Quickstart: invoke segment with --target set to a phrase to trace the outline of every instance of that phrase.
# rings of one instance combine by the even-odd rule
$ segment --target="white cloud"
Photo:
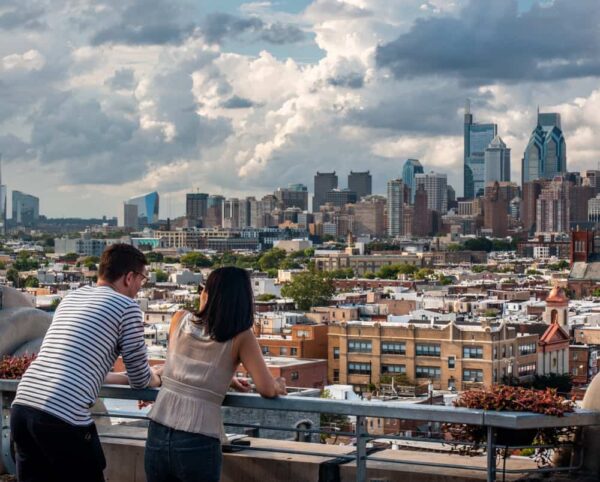
[[[311,186],[315,170],[337,170],[341,186],[348,170],[371,169],[375,191],[384,192],[386,180],[399,175],[405,158],[418,157],[426,168],[445,172],[460,195],[462,185],[462,108],[464,97],[471,96],[476,120],[498,122],[500,134],[512,150],[514,180],[519,178],[520,158],[535,121],[536,106],[562,113],[570,168],[593,168],[600,159],[600,94],[595,76],[551,82],[492,82],[488,85],[468,85],[439,74],[407,79],[395,77],[375,64],[376,46],[393,41],[412,28],[417,18],[459,17],[467,1],[407,0],[400,3],[386,0],[316,0],[298,15],[280,10],[277,2],[240,3],[239,12],[259,18],[265,25],[282,23],[299,26],[323,53],[323,58],[308,65],[285,56],[286,46],[261,45],[262,51],[224,42],[220,45],[207,45],[201,31],[203,11],[193,18],[182,1],[163,10],[165,18],[147,11],[149,28],[139,35],[124,20],[136,13],[140,0],[98,4],[57,0],[51,9],[32,9],[27,0],[23,12],[31,12],[31,19],[21,16],[22,27],[0,32],[0,82],[4,96],[0,108],[0,151],[5,153],[4,179],[13,187],[42,195],[42,212],[52,215],[120,215],[121,200],[154,188],[170,201],[173,216],[184,212],[184,191],[194,188],[226,195],[261,195],[289,182],[303,182]],[[22,165],[38,171],[24,184]]]

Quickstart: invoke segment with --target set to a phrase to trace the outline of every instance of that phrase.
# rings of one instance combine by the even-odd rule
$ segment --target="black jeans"
[[[218,482],[220,477],[222,457],[220,440],[215,438],[199,434],[176,430],[155,422],[151,421],[149,427],[145,453],[145,467],[147,482]]]
[[[104,482],[103,472],[106,463],[96,428],[94,424],[82,427],[71,425],[52,415],[25,405],[14,405],[11,409],[11,437],[15,445],[17,476],[19,482]]]

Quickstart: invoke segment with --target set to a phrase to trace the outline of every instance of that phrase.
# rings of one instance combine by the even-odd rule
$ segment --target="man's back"
[[[87,425],[92,423],[88,410],[94,403],[106,374],[112,367],[118,355],[122,354],[127,367],[131,386],[146,387],[150,376],[143,336],[142,314],[137,304],[131,299],[118,293],[108,286],[87,286],[70,293],[60,304],[37,357],[25,374],[19,386],[14,404],[30,406],[51,414],[73,425]]]

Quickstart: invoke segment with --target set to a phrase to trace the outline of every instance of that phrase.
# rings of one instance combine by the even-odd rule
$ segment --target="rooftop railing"
[[[497,467],[497,451],[508,448],[521,448],[537,446],[501,446],[496,443],[496,429],[524,430],[530,429],[591,426],[600,425],[600,412],[580,410],[560,418],[525,412],[500,412],[442,406],[389,402],[349,401],[290,395],[273,399],[265,399],[256,394],[230,393],[225,398],[223,406],[242,409],[266,410],[340,415],[356,417],[355,429],[350,432],[335,432],[336,434],[351,437],[355,440],[355,450],[345,455],[336,455],[337,459],[356,464],[356,481],[367,481],[367,467],[369,461],[432,467],[453,470],[468,470],[485,472],[487,482],[495,481],[498,473],[511,474],[541,472],[575,471],[581,468],[583,456],[571,457],[571,464],[566,467],[552,467],[505,469]],[[435,463],[435,455],[425,462],[398,458],[378,458],[376,450],[368,450],[368,443],[378,439],[393,440],[408,440],[449,444],[448,440],[437,438],[409,438],[399,435],[377,435],[368,433],[367,419],[372,417],[416,421],[474,425],[484,427],[487,433],[486,452],[486,465],[480,466],[469,463],[470,457],[464,457],[465,464]],[[0,380],[1,446],[2,463],[9,472],[14,472],[14,463],[11,456],[10,443],[10,408],[19,381]],[[102,388],[100,397],[107,399],[142,400],[155,401],[158,389],[133,389],[124,386],[108,385]],[[233,423],[225,423],[225,426],[243,427],[306,433],[331,433],[327,428],[305,429],[294,427],[271,426]],[[291,454],[324,456],[317,443],[314,451],[285,449],[278,447],[250,447],[254,450]],[[145,419],[145,415],[113,411],[104,415],[122,418]]]

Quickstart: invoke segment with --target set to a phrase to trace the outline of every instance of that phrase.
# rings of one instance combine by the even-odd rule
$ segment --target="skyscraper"
[[[511,173],[510,150],[499,136],[496,136],[485,150],[484,155],[484,177],[486,186],[490,183],[507,181],[505,182],[510,182]]]
[[[352,209],[354,217],[353,233],[357,235],[366,235],[381,236],[385,234],[384,213],[386,202],[385,198],[371,195],[364,198],[355,204]]]
[[[412,236],[427,236],[431,234],[432,226],[431,212],[428,206],[428,198],[424,184],[420,184],[415,192],[414,207],[412,226]]]
[[[137,206],[137,218],[138,216],[137,228],[143,228],[151,224],[157,223],[159,218],[159,194],[156,192],[152,192],[140,196],[131,198],[125,202],[125,204]]]
[[[551,182],[547,188],[543,189],[537,200],[537,215],[536,224],[537,232],[566,232],[569,224],[568,207],[568,196],[566,186],[566,182],[561,178]]]
[[[186,196],[186,217],[191,224],[195,226],[201,226],[207,215],[208,199],[209,195],[206,193],[188,193]]]
[[[531,135],[522,160],[522,184],[539,179],[552,179],[558,174],[566,173],[567,169],[566,164],[566,145],[563,133],[561,129],[561,123],[560,114],[556,113],[538,113],[537,120],[537,124]]]
[[[410,188],[411,196],[410,200],[413,204],[415,201],[416,186],[415,183],[415,175],[420,173],[424,173],[424,169],[419,160],[415,159],[407,159],[404,164],[402,172],[402,177],[404,184]]]
[[[302,184],[289,184],[287,188],[278,188],[274,193],[279,203],[279,207],[283,210],[293,207],[297,207],[303,210],[308,210],[308,190],[306,186]]]
[[[387,233],[389,237],[394,237],[402,235],[403,223],[403,207],[404,187],[402,179],[394,179],[387,182]]]
[[[369,171],[363,172],[356,172],[350,171],[350,173],[348,176],[348,190],[355,192],[358,200],[359,200],[363,197],[368,196],[372,194],[372,177]]]
[[[12,191],[12,218],[13,224],[28,226],[33,226],[38,221],[39,215],[39,198],[32,195],[26,194],[20,191]]]
[[[435,211],[441,215],[447,214],[447,198],[448,194],[447,185],[447,175],[433,172],[429,173],[421,174],[416,174],[415,179],[415,184],[418,190],[420,185],[423,185],[427,195],[428,209]]]
[[[343,208],[346,204],[355,203],[358,199],[357,193],[353,191],[346,189],[333,189],[333,190],[326,192],[325,203],[330,203],[337,207]]]
[[[207,213],[205,222],[203,223],[205,227],[211,228],[214,227],[221,227],[223,223],[223,206],[225,198],[220,195],[209,195],[207,202]]]
[[[483,202],[484,204],[484,228],[489,229],[493,237],[504,237],[507,235],[508,223],[508,212],[509,200],[506,195],[506,191],[500,189],[499,181],[496,181],[486,188]]]
[[[492,123],[473,123],[473,116],[470,112],[470,104],[467,100],[464,117],[464,198],[472,198],[479,195],[483,195],[485,183],[484,184],[485,168],[484,152],[497,134],[497,125]]]
[[[240,228],[240,200],[237,198],[229,198],[224,201],[223,208],[223,220],[222,224],[224,228],[228,228],[235,229]]]
[[[325,203],[327,192],[337,188],[338,186],[338,178],[335,172],[329,173],[323,173],[317,172],[314,178],[314,192],[312,208],[313,212],[318,212],[321,205]]]
[[[2,183],[1,168],[1,154],[0,156],[0,235],[6,234],[7,209],[7,186]]]

